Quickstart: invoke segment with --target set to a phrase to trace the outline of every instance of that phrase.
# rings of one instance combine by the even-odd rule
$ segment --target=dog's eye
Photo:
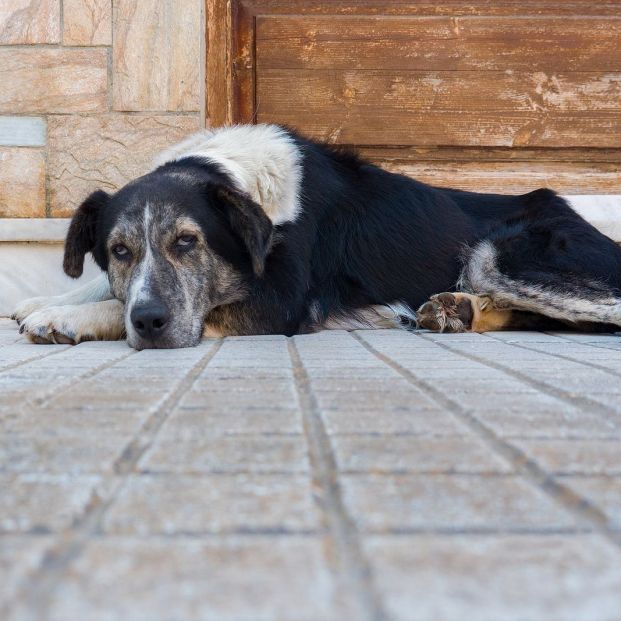
[[[184,249],[187,249],[193,246],[196,242],[196,237],[193,235],[183,235],[178,237],[176,241],[176,245]]]
[[[121,244],[118,244],[112,247],[112,252],[117,258],[122,259],[128,258],[130,256],[130,252],[127,247]]]

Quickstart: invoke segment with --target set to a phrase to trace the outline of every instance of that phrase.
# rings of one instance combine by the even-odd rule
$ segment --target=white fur
[[[150,296],[150,287],[151,275],[155,268],[151,243],[151,235],[150,231],[152,223],[151,209],[149,203],[147,203],[144,210],[143,221],[145,245],[143,258],[136,267],[136,274],[132,281],[127,293],[127,300],[125,306],[126,324],[128,328],[130,338],[136,339],[137,335],[134,330],[130,318],[131,311],[136,305],[147,301]]]
[[[101,275],[80,287],[61,295],[55,296],[38,297],[26,299],[19,304],[13,313],[12,317],[21,323],[27,317],[34,312],[46,308],[60,306],[84,304],[91,302],[97,302],[111,299],[113,297],[110,291],[109,282],[106,274],[102,273]]]
[[[30,340],[40,343],[71,343],[76,344],[84,340],[119,340],[124,334],[123,303],[115,298],[103,301],[92,302],[76,305],[52,306],[31,313],[22,323],[21,330]]]
[[[597,322],[621,325],[621,299],[607,294],[600,283],[584,283],[583,288],[593,287],[588,297],[579,297],[578,293],[572,294],[569,285],[567,290],[511,279],[500,272],[498,268],[496,247],[489,241],[483,241],[475,247],[465,267],[458,284],[458,288],[478,294],[487,294],[492,300],[495,307],[502,308],[509,308],[534,312],[561,320],[573,322]]]
[[[348,315],[330,315],[323,323],[314,325],[314,329],[333,330],[344,330],[348,331],[370,329],[403,329],[402,317],[414,322],[415,314],[406,304],[398,302],[388,305],[372,305],[358,309]],[[311,316],[317,321],[316,309],[311,309]]]
[[[302,175],[302,155],[291,136],[283,129],[275,125],[262,124],[258,125],[239,125],[198,132],[160,154],[153,163],[156,167],[168,162],[187,157],[198,157],[220,165],[234,180],[239,189],[249,194],[263,209],[274,225],[294,221],[299,215],[301,207],[299,197]]]

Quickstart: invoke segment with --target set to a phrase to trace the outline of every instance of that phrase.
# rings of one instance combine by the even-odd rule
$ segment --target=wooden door
[[[525,192],[545,185],[572,194],[621,193],[621,1],[558,0],[392,1],[208,0],[207,115],[213,125],[235,122],[281,122],[313,137],[357,147],[368,158],[392,170],[403,172],[426,182],[480,191]]]

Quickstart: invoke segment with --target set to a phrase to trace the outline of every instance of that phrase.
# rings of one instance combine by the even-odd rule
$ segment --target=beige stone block
[[[112,41],[112,7],[111,0],[64,0],[63,19],[63,45],[80,45],[84,46],[95,45],[110,45]]]
[[[399,436],[381,435],[341,436],[336,434],[332,439],[338,467],[342,472],[435,473],[463,473],[510,472],[512,469],[510,465],[491,451],[485,444],[474,436],[452,437]]]
[[[563,511],[551,499],[538,489],[517,477],[508,476],[452,475],[346,475],[340,478],[344,498],[349,511],[360,530],[380,532],[426,531],[430,530],[449,531],[545,531],[577,527],[576,520],[568,513]]]
[[[279,532],[312,531],[318,528],[317,517],[312,499],[310,480],[306,475],[259,475],[237,474],[233,475],[208,475],[200,477],[177,475],[140,476],[131,478],[106,516],[103,527],[106,532],[143,535],[180,533],[196,535],[241,532]]]
[[[0,488],[4,491],[0,495],[0,532],[53,532],[68,528],[80,517],[91,500],[95,488],[100,481],[99,477],[91,476],[39,475],[22,474],[17,476],[0,475]]]
[[[495,620],[500,621],[535,620],[575,621],[581,619],[613,621],[618,618],[621,583],[621,553],[597,535],[564,536],[560,535],[535,536],[531,535],[481,536],[468,534],[449,537],[400,537],[378,536],[366,542],[366,552],[374,566],[374,574],[387,609],[387,617],[394,621],[435,621]]]
[[[341,621],[346,618],[332,609],[336,594],[331,576],[325,564],[320,539],[303,536],[232,536],[215,539],[169,538],[129,539],[125,537],[107,537],[93,540],[72,564],[53,594],[46,615],[49,620],[122,619],[157,621],[169,619],[219,620],[251,620]]]
[[[540,464],[543,469],[558,474],[621,475],[621,442],[617,440],[568,440],[551,439],[547,440],[515,440],[511,442],[524,451],[526,455]]]
[[[107,50],[101,48],[81,49],[48,49],[34,48],[22,49],[0,49],[0,112],[21,113],[56,113],[99,112],[107,110],[108,106]]]
[[[0,147],[0,217],[45,217],[45,157],[42,149],[11,147]]]
[[[50,117],[48,127],[50,161],[49,168],[49,180],[51,209],[54,216],[69,216],[88,194],[98,188],[114,191],[150,169],[153,157],[164,148],[178,141],[188,134],[198,130],[200,125],[199,116],[145,116],[113,114],[86,117],[76,116]]]
[[[201,0],[119,0],[114,7],[113,23],[114,31],[113,66],[113,106],[115,110],[128,111],[199,111],[200,48],[201,26]]]
[[[216,435],[207,427],[200,430],[177,425],[174,421],[169,421],[159,434],[153,446],[144,456],[140,463],[141,470],[146,472],[201,473],[299,473],[308,471],[308,461],[306,445],[303,435]]]
[[[0,4],[0,44],[31,44],[58,43],[60,39],[60,0],[3,0]]]
[[[0,437],[0,461],[7,472],[39,474],[92,474],[112,471],[124,448],[131,438],[114,433],[83,434],[64,430],[48,429],[31,432],[4,433]]]

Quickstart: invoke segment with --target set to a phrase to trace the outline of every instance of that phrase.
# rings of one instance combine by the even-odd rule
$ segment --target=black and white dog
[[[90,251],[105,275],[68,295],[26,301],[14,312],[22,330],[35,342],[75,343],[89,339],[126,339],[135,349],[195,346],[203,335],[292,334],[326,328],[382,327],[417,323],[419,327],[453,332],[567,326],[600,330],[621,327],[621,249],[575,213],[562,198],[545,188],[520,196],[479,194],[433,187],[373,166],[353,155],[304,138],[275,125],[242,125],[198,133],[161,155],[154,170],[111,195],[99,190],[90,195],[74,214],[66,240],[64,269],[71,277],[81,276],[85,254]]]

